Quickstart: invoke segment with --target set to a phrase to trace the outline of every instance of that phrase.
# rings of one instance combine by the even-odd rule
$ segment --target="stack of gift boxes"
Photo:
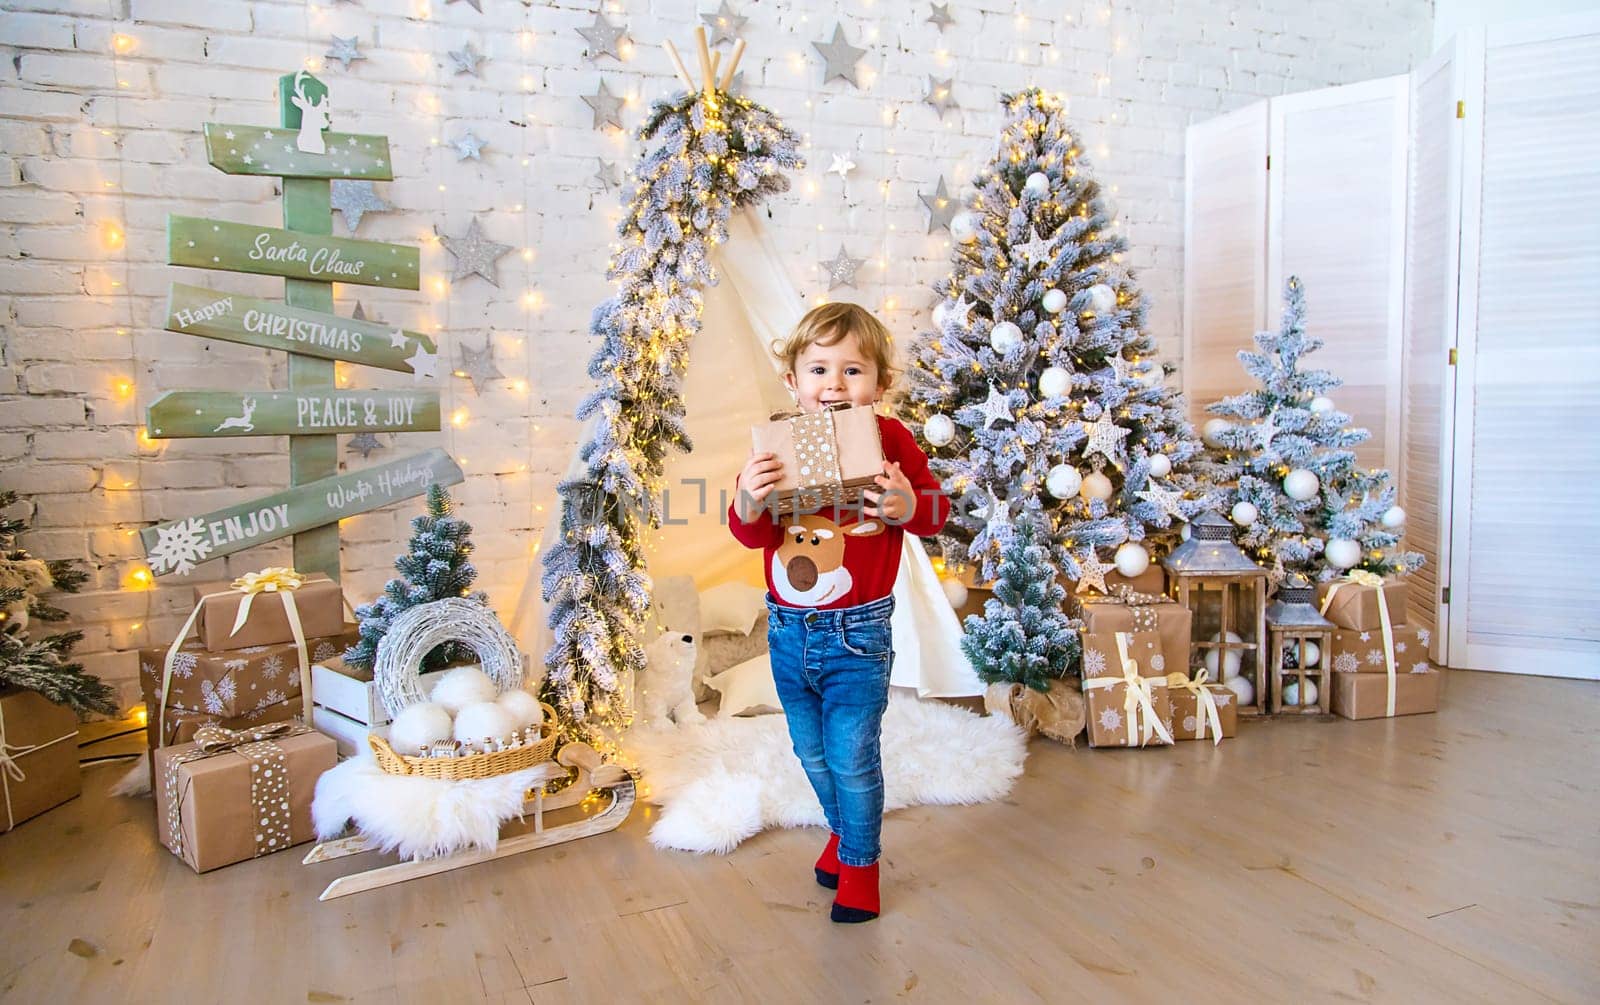
[[[1428,663],[1429,630],[1407,625],[1408,585],[1405,581],[1379,581],[1375,577],[1359,575],[1319,585],[1317,602],[1324,616],[1336,626],[1330,645],[1333,712],[1352,720],[1436,712],[1438,705],[1440,673]]]
[[[345,623],[341,588],[325,575],[271,569],[229,582],[194,586],[194,609],[175,643],[139,650],[141,686],[146,704],[154,791],[161,841],[199,872],[273,851],[311,839],[310,801],[316,778],[336,761],[335,741],[308,728],[312,664],[332,659],[359,639],[355,625]]]

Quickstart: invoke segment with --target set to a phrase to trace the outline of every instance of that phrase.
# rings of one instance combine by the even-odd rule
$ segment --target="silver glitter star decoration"
[[[1260,423],[1251,428],[1251,432],[1255,439],[1259,449],[1265,451],[1270,449],[1271,441],[1280,431],[1276,426],[1271,416],[1268,416]]]
[[[1036,227],[1030,227],[1029,234],[1030,240],[1026,242],[1016,245],[1016,250],[1030,268],[1048,264],[1051,258],[1050,241],[1041,238],[1038,233]]]
[[[1010,525],[1008,500],[1001,500],[991,486],[985,489],[988,498],[983,504],[969,511],[972,517],[983,520],[997,527]]]
[[[702,21],[711,34],[709,44],[714,45],[725,41],[731,43],[736,41],[739,33],[748,19],[735,13],[726,0],[721,0],[718,10],[713,13],[700,15]]]
[[[339,61],[345,71],[349,70],[351,62],[363,60],[367,58],[358,51],[359,37],[355,36],[344,38],[336,36],[331,36],[330,49],[323,55],[326,59]]]
[[[850,257],[842,244],[835,259],[819,261],[819,265],[827,272],[829,283],[828,290],[831,291],[841,286],[856,286],[856,272],[866,260]]]
[[[1080,424],[1087,437],[1083,452],[1085,458],[1094,453],[1098,453],[1114,463],[1122,447],[1122,440],[1130,434],[1131,430],[1117,425],[1113,422],[1109,411],[1103,411],[1097,420],[1091,423],[1084,422]]]
[[[336,179],[330,185],[330,203],[332,209],[341,213],[347,231],[352,234],[356,232],[365,214],[392,211],[394,207],[376,194],[373,182]]]
[[[456,261],[451,279],[455,281],[476,274],[498,287],[495,265],[496,260],[513,250],[511,246],[487,240],[483,234],[477,219],[473,217],[466,233],[458,238],[441,235],[441,241],[447,251],[455,257]]]
[[[930,4],[931,12],[926,21],[935,25],[942,33],[944,29],[955,23],[950,13],[950,4],[946,4]]]
[[[1116,380],[1121,383],[1134,378],[1133,370],[1135,365],[1118,354],[1111,357],[1108,361]]]
[[[372,451],[384,448],[375,435],[370,432],[362,432],[354,435],[347,444],[347,449],[360,453],[363,459],[367,459]]]
[[[847,181],[848,173],[856,168],[856,163],[845,154],[832,154],[832,163],[825,173],[838,173],[842,181]]]
[[[622,98],[612,93],[603,79],[595,95],[582,95],[582,100],[591,107],[593,118],[592,127],[598,129],[606,125],[613,126],[618,129],[624,128],[619,114],[624,103]]]
[[[849,45],[845,39],[842,26],[836,23],[832,38],[828,43],[812,42],[813,47],[822,55],[825,62],[823,85],[836,78],[845,80],[855,87],[859,88],[856,64],[868,50]]]
[[[970,311],[976,306],[975,302],[968,300],[964,291],[958,295],[957,299],[947,312],[947,316],[959,326],[965,328],[970,327]]]
[[[1155,505],[1164,513],[1170,517],[1180,520],[1185,519],[1181,506],[1182,496],[1180,492],[1159,487],[1153,482],[1149,482],[1149,487],[1145,490],[1134,493],[1138,498]]]
[[[482,350],[475,350],[465,345],[461,346],[462,362],[459,368],[453,371],[455,376],[468,378],[471,383],[475,394],[481,395],[485,383],[491,380],[504,379],[504,375],[498,368],[493,357],[493,340],[488,338]]]
[[[951,222],[960,208],[959,204],[950,196],[945,179],[940,174],[935,191],[931,195],[919,194],[919,198],[929,211],[927,232],[931,234],[937,229],[949,230]]]
[[[609,55],[620,61],[622,57],[619,50],[619,41],[627,35],[626,26],[615,25],[608,21],[602,13],[596,11],[593,24],[589,27],[576,29],[585,39],[589,47],[589,57],[592,62],[601,55]]]
[[[937,111],[941,120],[947,111],[958,107],[953,96],[953,77],[941,80],[929,75],[928,80],[928,91],[922,100]]]
[[[1015,422],[1006,394],[990,384],[988,397],[980,407],[984,415],[983,427],[988,430],[995,421],[1006,421]]]
[[[468,74],[481,78],[480,67],[485,58],[469,41],[459,50],[448,51],[447,55],[454,67],[453,75]]]
[[[606,191],[620,186],[621,180],[619,169],[616,163],[598,159],[598,168],[592,177]]]
[[[1101,563],[1095,551],[1091,550],[1076,558],[1081,570],[1075,592],[1080,593],[1093,589],[1103,593],[1109,592],[1104,578],[1106,573],[1115,569],[1115,563]]]
[[[470,131],[451,142],[459,162],[466,159],[482,160],[481,152],[487,143]]]

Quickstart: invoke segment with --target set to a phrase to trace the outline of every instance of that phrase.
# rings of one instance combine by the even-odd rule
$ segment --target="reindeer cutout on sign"
[[[323,94],[315,104],[305,95],[304,86],[305,71],[296,74],[294,95],[290,99],[294,106],[301,111],[302,117],[296,142],[297,149],[302,152],[322,155],[327,152],[322,132],[331,126],[331,116],[327,95]]]
[[[237,428],[250,433],[254,428],[252,418],[256,405],[256,399],[247,397],[242,402],[243,415],[235,417],[228,417],[212,431],[219,432],[224,430]]]
[[[814,514],[793,518],[784,528],[784,543],[774,552],[771,562],[771,580],[780,599],[794,606],[819,607],[837,600],[852,589],[854,579],[844,564],[846,543],[849,539],[880,535],[886,530],[885,524],[878,519],[842,526],[823,516]]]

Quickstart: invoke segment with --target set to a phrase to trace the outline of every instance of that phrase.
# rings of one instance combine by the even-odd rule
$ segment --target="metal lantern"
[[[1296,576],[1281,587],[1266,612],[1269,641],[1271,712],[1276,715],[1284,710],[1284,690],[1289,676],[1297,678],[1297,703],[1288,710],[1304,714],[1330,714],[1331,679],[1329,674],[1331,641],[1335,626],[1321,615],[1313,602],[1313,586],[1302,577]],[[1317,690],[1317,700],[1312,703],[1305,703],[1307,679],[1313,682]],[[1295,668],[1285,667],[1285,649],[1294,648]],[[1318,649],[1317,660],[1307,661],[1307,645],[1314,642]]]
[[[1207,653],[1214,653],[1213,679],[1225,684],[1231,676],[1225,670],[1231,654],[1238,653],[1240,673],[1253,683],[1255,690],[1253,703],[1239,705],[1242,714],[1265,714],[1268,708],[1268,681],[1263,669],[1262,649],[1266,639],[1265,623],[1267,572],[1248,558],[1232,541],[1232,525],[1216,512],[1207,510],[1190,520],[1190,537],[1161,560],[1170,577],[1172,597],[1193,613],[1193,632],[1191,640],[1191,664],[1204,665]],[[1230,633],[1239,641],[1229,641]]]

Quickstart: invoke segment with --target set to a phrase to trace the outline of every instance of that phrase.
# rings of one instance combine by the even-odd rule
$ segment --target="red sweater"
[[[766,510],[752,524],[740,520],[736,502],[729,507],[728,520],[733,535],[744,547],[763,549],[767,584],[772,595],[784,606],[825,609],[856,606],[890,595],[898,572],[904,533],[930,537],[944,526],[951,504],[930,471],[927,457],[917,445],[910,431],[898,419],[877,416],[885,460],[897,463],[915,491],[916,505],[911,518],[895,526],[881,518],[861,518],[860,508],[838,508],[807,516],[778,518]]]

